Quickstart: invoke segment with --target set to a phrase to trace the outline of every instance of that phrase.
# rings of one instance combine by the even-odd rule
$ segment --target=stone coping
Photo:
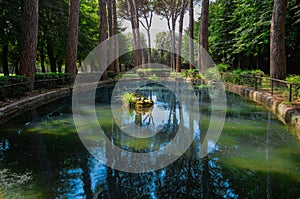
[[[22,99],[0,108],[0,124],[4,123],[26,112],[38,107],[49,103],[64,97],[69,96],[71,92],[70,88],[61,88],[56,90],[47,92],[46,93],[40,94]]]
[[[72,87],[66,87],[40,94],[24,98],[15,102],[13,102],[0,108],[0,124],[2,124],[26,112],[41,106],[60,99],[71,95],[73,90]],[[95,83],[95,85],[99,88],[107,86],[113,86],[115,83],[115,81],[103,81],[99,83]],[[84,84],[79,87],[78,87],[76,91],[80,91],[79,92],[88,90],[91,86],[91,84]]]

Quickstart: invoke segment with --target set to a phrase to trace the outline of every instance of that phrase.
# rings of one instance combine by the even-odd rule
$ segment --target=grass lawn
[[[5,75],[2,73],[0,73],[0,77],[3,77]],[[15,76],[15,74],[10,74],[10,76]]]

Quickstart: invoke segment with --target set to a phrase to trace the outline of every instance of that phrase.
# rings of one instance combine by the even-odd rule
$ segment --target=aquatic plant
[[[124,93],[121,97],[122,104],[128,106],[128,107],[132,107],[134,106],[136,101],[135,96],[135,94],[134,93],[130,93],[126,92],[127,93]]]
[[[133,93],[124,93],[121,97],[122,104],[131,108],[139,108],[150,107],[154,104],[152,100],[140,95]]]

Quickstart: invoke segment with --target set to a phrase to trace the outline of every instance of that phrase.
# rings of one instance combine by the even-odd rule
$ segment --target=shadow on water
[[[97,91],[96,105],[99,122],[107,137],[115,146],[127,151],[142,153],[160,150],[173,139],[180,124],[187,130],[194,132],[194,140],[190,148],[174,162],[165,168],[150,172],[137,174],[118,171],[106,166],[105,162],[109,161],[113,162],[116,157],[111,152],[111,148],[107,145],[104,137],[91,135],[88,139],[92,144],[93,154],[106,159],[99,161],[86,150],[77,133],[73,121],[69,98],[32,111],[1,127],[0,132],[0,198],[299,198],[300,180],[300,143],[275,117],[261,107],[233,94],[227,93],[227,113],[226,122],[221,136],[215,147],[209,147],[210,154],[204,158],[199,158],[201,148],[210,119],[210,102],[209,97],[205,96],[205,90],[197,90],[194,97],[199,101],[200,118],[191,112],[193,104],[188,104],[189,100],[180,102],[174,93],[161,85],[153,84],[136,89],[143,95],[153,99],[155,103],[153,109],[147,112],[138,112],[134,110],[119,109],[122,120],[114,121],[110,103],[112,92],[112,88],[104,88]],[[156,132],[154,136],[143,138],[135,137],[125,132],[134,124],[146,132],[152,130]],[[92,131],[95,124],[86,124],[85,128],[87,132]],[[128,167],[136,160],[130,160],[129,156]],[[212,146],[216,143],[208,143],[208,146]]]

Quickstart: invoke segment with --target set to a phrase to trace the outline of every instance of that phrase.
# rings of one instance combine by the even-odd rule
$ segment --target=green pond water
[[[211,113],[211,101],[205,89],[193,91],[194,96],[185,95],[185,89],[179,90],[179,96],[166,87],[158,84],[149,84],[138,88],[134,91],[154,100],[155,105],[151,108],[140,111],[132,110],[123,107],[118,99],[119,95],[113,93],[113,88],[103,88],[98,90],[95,109],[98,117],[98,122],[86,122],[80,128],[85,132],[83,136],[78,134],[74,122],[74,117],[82,117],[92,112],[90,109],[85,109],[83,113],[73,116],[71,98],[66,98],[31,111],[1,126],[0,131],[0,198],[141,198],[280,198],[300,198],[300,143],[296,136],[291,132],[269,112],[260,106],[236,95],[227,92],[227,102],[226,121],[221,135],[217,142],[208,139],[208,155],[200,159],[200,153],[204,138],[210,123]],[[113,149],[106,143],[111,142],[113,146],[129,153],[149,153],[161,150],[173,141],[179,149],[186,140],[177,140],[176,135],[181,128],[186,132],[193,132],[193,142],[182,155],[175,150],[173,156],[177,157],[173,162],[159,169],[140,173],[125,172],[141,161],[125,155],[118,156],[112,153]],[[124,158],[129,160],[123,166],[122,171],[106,166],[118,163],[118,158]],[[99,124],[105,135],[93,133]],[[158,164],[153,156],[153,165]],[[191,103],[191,99],[196,99],[197,103]]]

